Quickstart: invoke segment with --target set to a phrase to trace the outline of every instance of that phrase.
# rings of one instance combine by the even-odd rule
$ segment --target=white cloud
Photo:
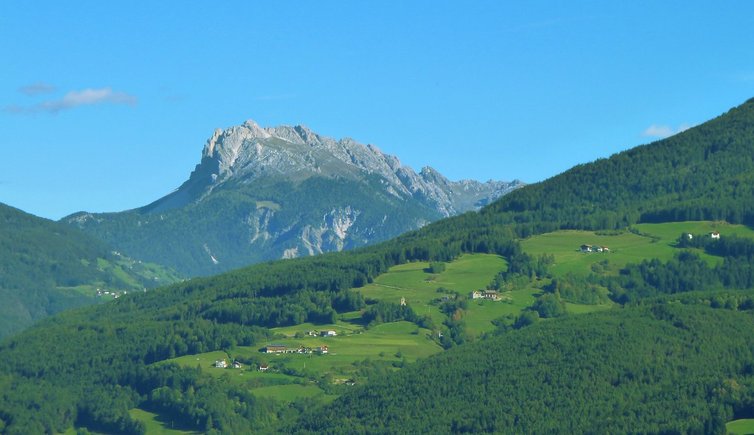
[[[653,124],[647,128],[642,132],[642,136],[649,137],[665,138],[687,130],[693,126],[685,123],[675,129],[667,125],[657,125]]]
[[[29,96],[33,96],[50,93],[54,92],[56,90],[55,86],[46,83],[40,82],[31,84],[20,87],[19,92]]]
[[[110,87],[95,89],[90,88],[78,91],[71,91],[64,95],[61,99],[44,101],[35,105],[29,106],[10,105],[5,107],[4,110],[11,113],[30,113],[41,112],[56,113],[81,106],[93,105],[109,103],[110,104],[134,105],[138,102],[136,97],[123,92],[113,91]]]
[[[67,93],[62,99],[43,102],[38,105],[40,110],[47,111],[54,113],[64,110],[86,105],[93,105],[105,103],[135,105],[137,101],[136,97],[122,92],[114,92],[110,87],[98,89],[86,89],[79,91],[72,91]]]

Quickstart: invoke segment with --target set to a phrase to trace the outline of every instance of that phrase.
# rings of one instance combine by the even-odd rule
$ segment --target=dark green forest
[[[481,211],[444,220],[381,244],[344,253],[260,264],[214,277],[195,279],[143,294],[126,296],[107,304],[74,310],[52,317],[0,344],[0,430],[9,433],[53,433],[76,425],[109,432],[144,433],[143,425],[129,417],[127,410],[137,406],[174,417],[210,434],[258,431],[369,432],[552,432],[723,433],[725,420],[754,415],[752,384],[754,349],[748,339],[754,331],[750,242],[734,240],[722,245],[681,248],[677,257],[665,263],[650,259],[624,268],[617,277],[599,283],[621,307],[598,314],[575,316],[532,316],[475,342],[462,344],[367,385],[357,386],[322,410],[305,401],[288,405],[258,399],[179,366],[154,363],[176,356],[262,343],[270,337],[267,327],[326,320],[341,312],[364,307],[376,321],[402,319],[420,322],[414,313],[389,305],[364,306],[365,302],[353,290],[369,282],[392,266],[412,261],[449,261],[466,252],[495,253],[506,258],[514,275],[546,276],[549,259],[524,256],[517,239],[558,229],[616,229],[638,222],[714,219],[751,225],[754,142],[754,99],[720,117],[676,136],[571,169],[546,181],[517,190]],[[574,290],[567,282],[554,285],[539,307],[543,313],[556,312],[560,293]],[[700,262],[693,249],[722,257],[721,267]]]

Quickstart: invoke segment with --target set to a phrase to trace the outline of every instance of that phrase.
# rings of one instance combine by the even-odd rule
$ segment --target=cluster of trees
[[[549,276],[548,270],[550,265],[554,264],[554,256],[549,254],[534,256],[517,250],[507,256],[508,263],[508,267],[504,270],[498,273],[489,286],[497,290],[507,289],[510,290],[528,284],[534,279],[540,279]]]
[[[415,323],[421,327],[432,329],[434,324],[428,315],[420,316],[408,305],[402,305],[384,301],[380,301],[367,308],[362,316],[362,321],[368,325],[373,325],[381,323],[386,323],[399,321],[403,320]]]
[[[609,301],[609,295],[605,285],[602,273],[598,271],[585,276],[571,273],[552,279],[550,283],[543,288],[546,292],[559,295],[564,300],[575,303],[592,305],[605,303]]]
[[[358,310],[366,306],[363,297],[360,293],[351,290],[327,291],[300,290],[294,293],[277,297],[260,297],[225,299],[213,304],[201,313],[201,317],[224,323],[232,323],[270,327],[297,325],[305,322],[320,323],[336,323],[338,312],[345,312]]]

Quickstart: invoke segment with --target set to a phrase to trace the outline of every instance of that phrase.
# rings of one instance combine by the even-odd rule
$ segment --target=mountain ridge
[[[78,227],[133,256],[150,261],[163,262],[189,276],[217,273],[256,262],[349,249],[384,240],[441,218],[479,208],[524,184],[517,180],[512,182],[463,180],[451,181],[431,167],[424,167],[417,173],[394,156],[382,152],[374,145],[363,145],[350,138],[336,140],[316,133],[304,126],[280,126],[263,128],[249,119],[241,125],[215,130],[203,146],[201,159],[185,182],[173,192],[143,207],[119,213],[78,213],[65,217],[62,221]]]
[[[518,180],[507,182],[489,180],[484,182],[468,179],[451,181],[434,168],[425,165],[418,174],[408,166],[404,166],[396,156],[385,154],[373,144],[364,145],[348,137],[338,140],[321,135],[302,125],[269,127],[263,128],[251,119],[241,125],[224,129],[216,129],[203,147],[201,161],[185,184],[193,186],[209,180],[207,195],[216,186],[233,177],[240,177],[247,183],[257,178],[280,175],[295,180],[316,174],[331,177],[341,176],[358,178],[359,172],[381,175],[389,184],[387,191],[395,196],[406,195],[425,195],[429,200],[437,203],[436,209],[445,217],[467,210],[465,207],[459,210],[453,197],[457,190],[492,191],[492,198],[501,195],[497,191],[506,191],[523,183]],[[158,208],[159,199],[146,207]]]

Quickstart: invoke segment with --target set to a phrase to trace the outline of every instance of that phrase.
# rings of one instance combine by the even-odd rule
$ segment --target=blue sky
[[[453,180],[462,178],[540,181],[580,163],[591,161],[698,124],[754,97],[754,2],[641,1],[623,2],[376,1],[174,2],[28,2],[9,0],[0,4],[0,52],[3,62],[0,84],[0,201],[53,220],[76,211],[118,211],[144,205],[179,187],[199,161],[203,144],[215,128],[226,128],[252,118],[263,126],[303,124],[324,135],[371,143],[416,169],[429,164]]]

